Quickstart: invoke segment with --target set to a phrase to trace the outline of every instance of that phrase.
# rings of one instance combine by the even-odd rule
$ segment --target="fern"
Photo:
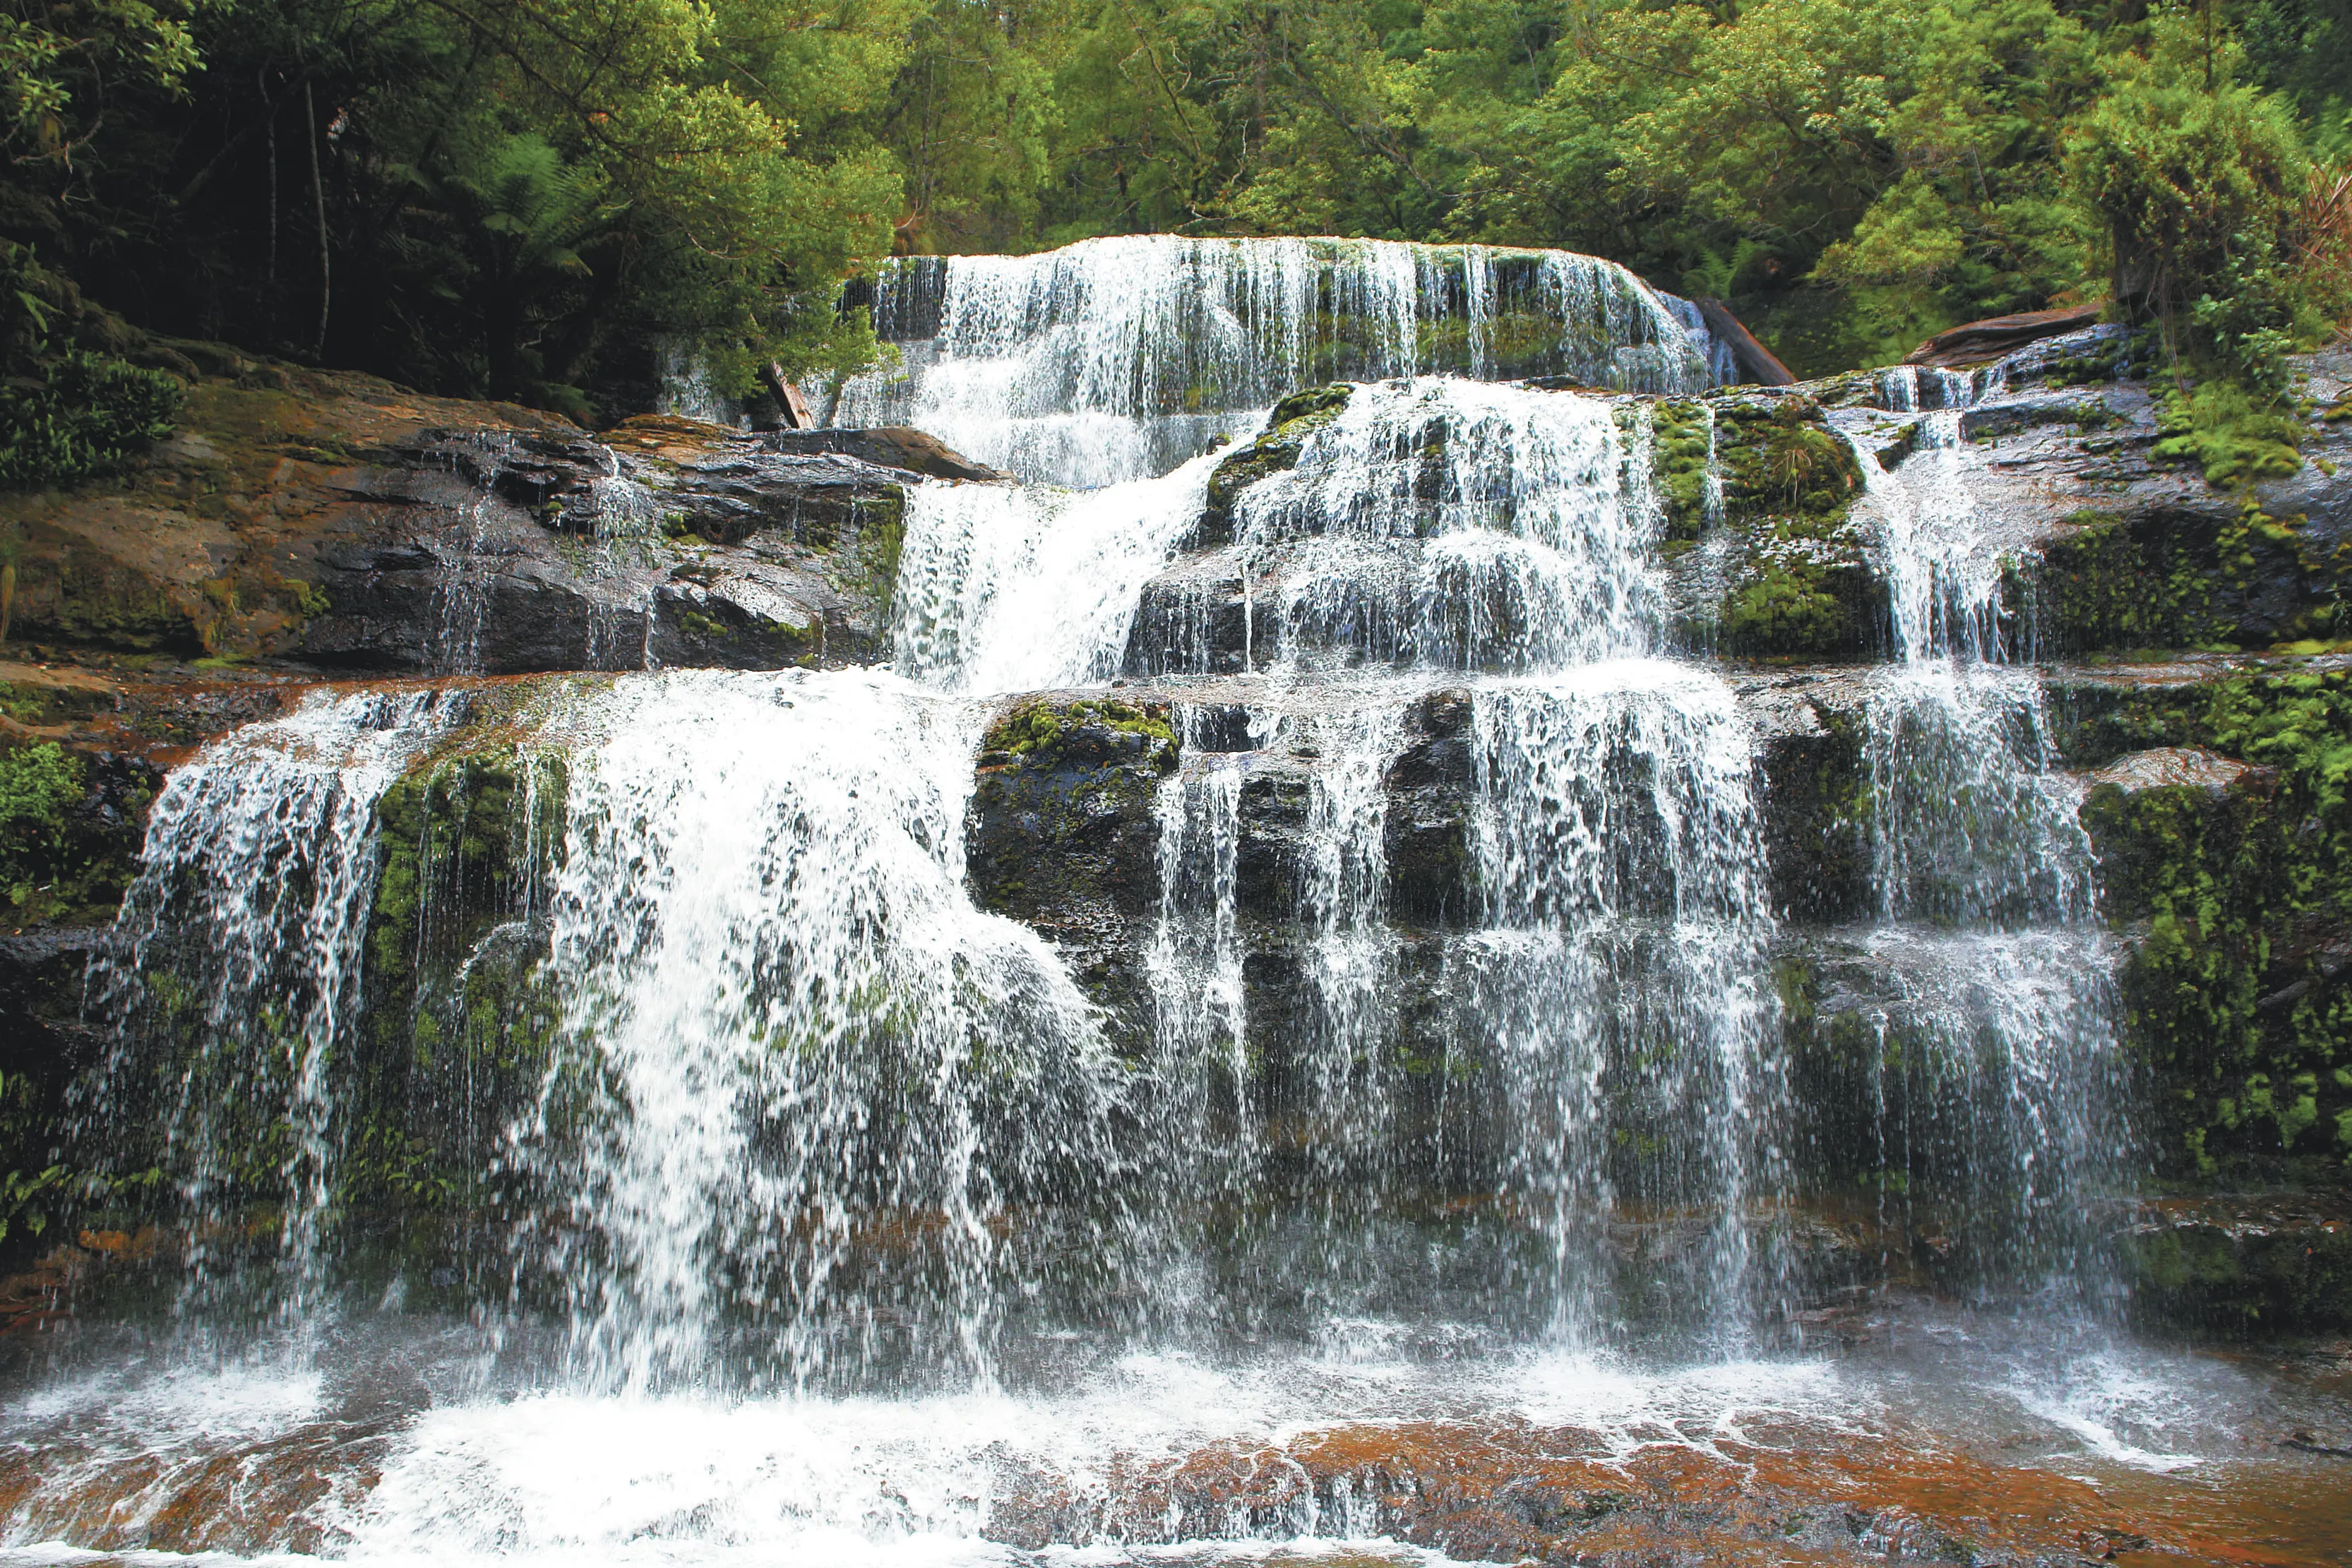
[[[1709,248],[1702,252],[1700,261],[1682,275],[1681,282],[1685,294],[1694,298],[1725,298],[1731,295],[1738,282],[1764,252],[1764,247],[1753,238],[1740,238],[1727,256]]]

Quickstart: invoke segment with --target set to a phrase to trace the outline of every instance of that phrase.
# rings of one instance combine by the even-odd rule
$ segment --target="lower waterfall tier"
[[[562,1326],[548,1348],[592,1386],[792,1380],[846,1389],[964,1377],[1072,1329],[1226,1343],[1313,1338],[1348,1318],[1464,1319],[1585,1343],[1780,1343],[1848,1291],[1899,1284],[1994,1303],[2056,1290],[2092,1309],[2212,1322],[2327,1323],[2344,1252],[2203,1209],[2147,1207],[2129,1173],[2179,1154],[2210,1071],[2143,1005],[2116,1041],[2095,988],[2116,936],[2068,916],[2070,894],[2031,879],[1989,903],[1980,865],[1943,853],[1906,873],[1985,910],[1967,930],[1881,905],[1873,723],[1916,711],[1911,675],[1843,670],[1737,674],[1638,660],[1556,679],[1174,679],[1026,697],[956,700],[877,675],[710,674],[386,688],[324,700],[175,776],[157,820],[189,824],[184,858],[159,839],[131,904],[159,941],[99,988],[130,1029],[71,1154],[117,1186],[88,1219],[148,1260],[96,1278],[128,1306],[167,1278],[181,1309],[265,1322],[299,1302],[400,1298],[423,1310],[519,1312]],[[2143,668],[2050,677],[2051,806],[2087,825],[2105,864],[2105,908],[2127,925],[2167,900],[2183,832],[2261,844],[2278,779],[2183,746],[2235,690]],[[245,946],[171,956],[187,902],[274,888],[309,899],[307,947],[257,945],[285,924],[258,909]],[[289,990],[331,934],[345,978]],[[2128,967],[2123,997],[2139,1002],[2161,974]],[[2006,796],[1999,821],[2055,831]]]

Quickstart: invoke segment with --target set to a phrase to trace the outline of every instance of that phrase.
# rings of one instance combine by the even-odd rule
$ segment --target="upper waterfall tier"
[[[871,287],[877,334],[899,347],[904,366],[851,379],[831,396],[827,422],[843,426],[911,423],[938,434],[961,452],[1030,478],[1087,487],[1167,472],[1222,437],[1244,434],[1286,392],[1317,382],[1444,371],[1486,381],[1553,374],[1599,387],[1661,392],[1693,392],[1733,378],[1727,350],[1710,337],[1689,302],[1658,294],[1617,264],[1567,252],[1329,239],[1202,239],[1130,236],[1097,239],[1033,256],[915,257],[887,263]]]

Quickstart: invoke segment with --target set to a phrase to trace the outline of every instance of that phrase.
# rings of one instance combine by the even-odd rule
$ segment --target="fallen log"
[[[2095,325],[2105,307],[2092,305],[2013,314],[1967,322],[1934,336],[1906,358],[1905,364],[1922,367],[1959,368],[1990,361],[2030,342]]]
[[[1695,302],[1710,333],[1729,346],[1743,375],[1752,382],[1768,386],[1792,386],[1798,379],[1748,331],[1720,300],[1701,298]]]

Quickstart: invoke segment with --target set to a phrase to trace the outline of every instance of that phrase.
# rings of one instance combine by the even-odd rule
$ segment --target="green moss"
[[[541,968],[545,934],[527,917],[559,852],[567,774],[559,759],[476,736],[464,749],[433,758],[395,781],[378,800],[381,864],[367,936],[365,1047],[356,1054],[345,1099],[352,1126],[341,1201],[385,1233],[427,1223],[435,1214],[482,1202],[503,1127],[526,1106],[546,1070],[562,1015]]]
[[[1696,540],[1708,521],[1710,481],[1715,443],[1713,414],[1707,403],[1699,399],[1661,400],[1651,405],[1653,467],[1665,512],[1664,538],[1671,541]]]
[[[2169,1157],[2177,1167],[2208,1175],[2289,1172],[2312,1164],[2352,1166],[2352,681],[2333,674],[2249,678],[2134,699],[2100,722],[2102,747],[2200,746],[2274,771],[2249,776],[2220,799],[2184,786],[2127,793],[2110,784],[2093,792],[2083,811],[2106,867],[2111,915],[2147,925],[2123,976],[2127,1037],[2154,1067]]]
[[[1174,737],[1165,707],[1139,706],[1112,699],[1089,699],[1066,702],[1033,702],[1017,706],[992,723],[981,742],[983,759],[1032,759],[1042,762],[1060,761],[1076,732],[1088,729],[1141,736],[1167,743],[1167,748],[1160,753],[1168,768],[1175,765]]]
[[[1810,397],[1786,392],[1775,396],[1727,395],[1713,400],[1717,423],[1716,441],[1727,518],[1736,524],[1766,517],[1801,517],[1824,522],[1842,519],[1864,486],[1859,463],[1850,446],[1824,424],[1821,406]]]
[[[2115,382],[2128,356],[2128,338],[2115,336],[2101,340],[2080,354],[2054,356],[2043,361],[2040,373],[2044,382],[2056,388]]]
[[[895,486],[879,495],[861,497],[852,503],[855,536],[852,548],[843,555],[832,580],[836,589],[874,601],[877,624],[887,624],[896,588],[904,540],[905,492]]]
[[[2232,488],[2293,476],[2303,465],[2299,449],[2306,426],[2284,399],[2266,398],[2232,381],[2210,377],[2185,392],[2177,389],[2167,395],[2159,419],[2160,438],[2154,450],[2157,458],[2197,465],[2210,485]]]
[[[1725,598],[1720,632],[1727,646],[1738,653],[1768,655],[1828,652],[1850,639],[1848,605],[1826,585],[1823,573],[1800,561],[1764,560],[1749,581]]]
[[[2192,1212],[2168,1224],[2146,1226],[2125,1239],[2123,1260],[2137,1316],[2165,1323],[2236,1335],[2339,1331],[2352,1326],[2352,1226],[2313,1219],[2302,1224],[2283,1223],[2272,1214],[2251,1225],[2235,1214]]]
[[[1265,431],[1247,445],[1236,449],[1219,463],[1208,483],[1202,524],[1198,538],[1202,545],[1229,542],[1233,535],[1234,507],[1242,490],[1272,474],[1291,469],[1297,463],[1308,435],[1337,419],[1353,395],[1353,387],[1345,383],[1311,387],[1286,396],[1272,410]]]
[[[2156,513],[2133,522],[2091,508],[2069,517],[2070,530],[2042,546],[2032,585],[2012,584],[2012,602],[2035,593],[2051,640],[2065,652],[2183,647],[2232,652],[2242,643],[2324,638],[2339,620],[2338,594],[2351,562],[2307,539],[2296,519],[2276,520],[2249,503],[2223,522],[2198,513]],[[2281,604],[2295,607],[2296,614],[2282,628],[2275,620]]]
[[[114,810],[94,809],[96,792],[86,761],[53,741],[0,749],[0,920],[15,925],[43,923],[93,924],[110,918],[132,874],[138,832],[135,813],[144,803],[144,789],[131,790]]]

